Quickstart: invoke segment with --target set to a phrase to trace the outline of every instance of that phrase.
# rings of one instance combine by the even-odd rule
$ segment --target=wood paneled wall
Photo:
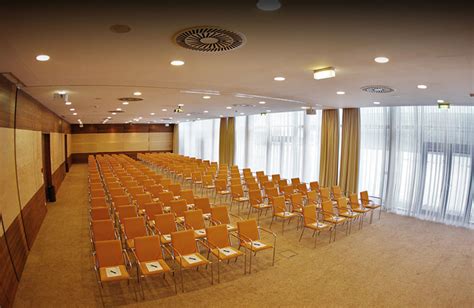
[[[2,143],[0,150],[0,211],[1,223],[6,232],[0,231],[0,307],[9,307],[13,305],[15,293],[25,265],[29,250],[33,245],[47,211],[42,173],[42,133],[51,133],[51,153],[55,153],[51,160],[53,168],[53,182],[57,190],[65,175],[65,160],[64,138],[65,134],[70,134],[70,125],[26,93],[20,90],[2,76],[0,76],[0,139]]]

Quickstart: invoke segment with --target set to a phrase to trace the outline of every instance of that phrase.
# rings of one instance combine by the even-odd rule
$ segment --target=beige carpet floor
[[[171,277],[164,281],[160,278],[149,280],[144,286],[145,299],[135,299],[137,284],[118,284],[104,288],[103,300],[106,306],[128,305],[133,306],[210,306],[214,307],[231,306],[364,306],[413,306],[474,307],[474,231],[419,220],[383,212],[381,220],[374,219],[373,225],[366,223],[361,231],[354,228],[349,236],[340,231],[336,242],[329,244],[327,235],[323,233],[316,249],[309,231],[299,243],[295,220],[286,226],[284,235],[281,234],[281,224],[274,225],[273,229],[278,235],[275,267],[271,267],[271,252],[258,253],[251,275],[243,275],[243,260],[221,266],[221,284],[210,285],[210,270],[191,271],[184,274],[186,292],[175,295]],[[86,165],[73,165],[58,193],[56,203],[48,205],[48,213],[29,256],[15,300],[15,307],[93,307],[102,305],[92,265],[88,229]],[[261,225],[269,227],[269,215],[261,221]]]

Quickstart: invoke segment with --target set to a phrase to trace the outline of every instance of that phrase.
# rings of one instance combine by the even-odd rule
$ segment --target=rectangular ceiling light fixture
[[[325,67],[327,68],[323,68],[315,70],[314,71],[314,79],[319,80],[324,79],[331,78],[335,77],[336,73],[334,68],[332,67]]]
[[[438,104],[438,108],[441,109],[450,109],[450,104],[447,102],[439,102]]]

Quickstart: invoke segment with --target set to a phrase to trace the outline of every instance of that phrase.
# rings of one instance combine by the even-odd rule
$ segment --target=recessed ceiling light
[[[113,117],[108,116],[107,119],[111,119]]]
[[[273,11],[278,10],[281,6],[281,4],[279,0],[259,0],[256,5],[258,9],[265,11]]]
[[[65,102],[65,105],[71,105],[73,103],[71,102],[67,101],[69,102]]]
[[[307,106],[302,106],[301,109],[306,110],[311,108]]]
[[[189,113],[185,115],[190,116],[192,115]]]
[[[73,115],[77,115],[76,111],[75,113],[74,111]]]
[[[346,93],[343,91],[337,91],[336,94],[339,95],[343,95]]]
[[[240,115],[245,115],[245,113],[241,112]]]
[[[164,109],[161,110],[164,112],[166,112],[168,110],[164,108]]]
[[[438,98],[437,103],[444,103],[445,101],[441,99],[439,99]]]
[[[223,117],[223,115],[219,115],[219,117]]]
[[[225,108],[229,110],[233,108],[231,106],[227,106],[227,107]]]
[[[171,120],[174,118],[172,117],[167,118],[170,120]]]
[[[169,123],[166,123],[165,126],[168,127],[169,127]]]
[[[170,62],[171,65],[176,66],[181,66],[185,64],[185,62],[181,60],[174,60]]]
[[[380,57],[376,57],[374,60],[375,62],[380,63],[387,63],[389,62],[389,58],[381,56]]]
[[[260,100],[259,104],[263,105],[267,103],[265,101],[261,101]]]
[[[266,112],[270,113],[272,111],[270,110],[266,110]]]
[[[208,110],[204,110],[203,113],[208,113]]]
[[[116,108],[116,111],[122,111],[122,108]]]
[[[143,119],[143,117],[139,116],[141,117],[138,117],[139,120]]]
[[[61,90],[56,92],[60,95],[64,95],[68,92],[64,90]]]
[[[68,110],[72,111],[75,111],[75,108],[71,108]]]
[[[153,116],[156,114],[153,112],[151,113],[149,114]]]
[[[201,118],[197,118],[197,120],[201,120]]]
[[[116,115],[117,113],[116,112],[112,112],[112,115]]]
[[[178,104],[179,107],[183,107],[185,105],[181,103],[182,104]]]
[[[140,96],[143,94],[141,92],[137,91],[132,94],[135,96]]]
[[[278,81],[284,81],[285,79],[285,77],[279,76],[273,78],[275,79],[273,80]]]
[[[313,71],[314,74],[313,75],[314,79],[319,80],[323,79],[332,78],[336,76],[336,73],[334,68],[332,67],[328,67],[319,69]]]
[[[47,55],[38,55],[37,57],[36,55],[36,60],[42,62],[48,61],[51,58]]]
[[[125,101],[121,104],[126,105],[130,104],[128,103],[130,102]]]
[[[418,87],[416,88],[421,89],[427,89],[427,86],[422,84],[416,86]]]
[[[381,103],[377,101],[376,101],[374,102],[373,103],[373,104],[378,105]]]
[[[202,97],[204,98],[202,99],[209,99],[212,97],[207,95]]]

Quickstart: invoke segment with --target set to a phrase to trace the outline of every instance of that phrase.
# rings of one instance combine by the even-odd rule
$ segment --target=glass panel
[[[442,187],[444,176],[444,171],[445,157],[442,153],[428,152],[427,156],[426,167],[426,174],[424,184],[424,189],[422,205],[422,210],[426,210],[432,212],[438,212],[441,208]]]
[[[471,170],[471,160],[470,156],[466,155],[458,154],[453,154],[451,164],[450,183],[447,206],[446,214],[451,215],[457,216],[464,215],[466,208],[468,198]]]

